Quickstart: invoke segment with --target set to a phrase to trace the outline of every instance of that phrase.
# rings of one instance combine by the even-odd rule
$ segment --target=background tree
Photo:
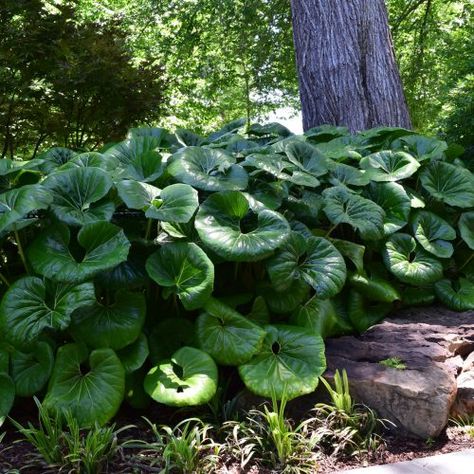
[[[323,124],[346,125],[352,132],[381,125],[398,126],[410,128],[411,125],[392,46],[384,0],[335,0],[328,2],[321,0],[292,0],[294,38],[299,75],[299,80],[303,117],[303,125],[305,129]]]

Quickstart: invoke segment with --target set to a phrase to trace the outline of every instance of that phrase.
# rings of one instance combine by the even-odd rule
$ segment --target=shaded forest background
[[[0,152],[2,157],[28,158],[47,146],[58,145],[78,149],[96,149],[105,143],[121,139],[130,126],[141,124],[191,128],[202,133],[241,116],[253,122],[282,107],[297,111],[299,107],[298,87],[293,45],[289,0],[0,0]],[[469,148],[474,140],[474,2],[442,0],[387,0],[391,29],[399,65],[414,126],[418,131],[439,136]]]

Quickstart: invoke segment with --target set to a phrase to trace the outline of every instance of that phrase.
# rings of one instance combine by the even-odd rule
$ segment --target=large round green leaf
[[[445,162],[435,161],[428,166],[421,174],[421,181],[424,188],[434,197],[452,206],[463,208],[474,207],[474,175],[468,170]]]
[[[129,374],[141,368],[145,362],[149,354],[149,349],[147,337],[143,334],[140,334],[138,338],[131,344],[118,351],[117,354],[124,368],[126,373]]]
[[[201,348],[212,356],[219,364],[226,365],[239,365],[249,360],[258,351],[265,336],[265,332],[257,325],[244,317],[230,307],[214,299],[208,301],[205,307],[206,312],[200,315],[196,323],[197,327],[197,336]]]
[[[145,320],[146,312],[146,304],[144,294],[118,291],[115,295],[115,300],[111,303],[107,303],[96,301],[92,304],[78,308],[71,316],[71,322],[69,330],[76,341],[85,343],[92,348],[110,348],[116,350],[124,348],[135,341],[140,334]]]
[[[27,250],[27,255],[34,270],[38,273],[56,281],[77,282],[90,278],[99,272],[110,269],[126,260],[129,252],[130,244],[122,229],[108,222],[97,222],[88,224],[81,228],[77,235],[77,242],[71,242],[70,230],[66,226],[61,224],[52,226],[45,230],[35,239]]]
[[[64,165],[66,163],[78,154],[72,150],[66,148],[58,147],[54,147],[41,154],[36,159],[41,163],[40,168],[44,173],[48,174],[50,173],[60,166]]]
[[[461,237],[464,241],[470,248],[474,250],[474,211],[470,211],[472,212],[467,212],[462,214],[459,220],[458,225]]]
[[[156,146],[162,149],[166,149],[179,145],[174,135],[167,130],[163,128],[157,127],[139,127],[137,128],[132,128],[128,130],[127,138],[148,137],[152,137],[155,142]]]
[[[420,245],[428,252],[440,258],[447,258],[451,257],[454,251],[453,245],[449,241],[456,239],[456,232],[445,220],[433,213],[426,211],[418,211],[413,216],[411,220],[411,225],[414,236]]]
[[[214,266],[203,250],[194,243],[171,243],[163,246],[148,258],[146,265],[147,271],[151,278],[160,285],[169,288],[177,294],[186,309],[190,310],[202,307],[212,293],[214,282]]]
[[[0,428],[11,409],[13,405],[15,397],[15,386],[13,381],[8,374],[0,372]]]
[[[0,307],[0,331],[6,339],[13,344],[21,347],[27,345],[36,339],[45,329],[63,330],[69,326],[71,313],[77,308],[91,303],[94,299],[94,287],[92,283],[83,283],[78,285],[63,283],[56,283],[36,277],[27,276],[20,279],[12,284],[3,298]]]
[[[389,282],[379,277],[375,276],[367,277],[366,275],[358,274],[352,274],[349,278],[350,285],[369,300],[381,302],[390,303],[401,299],[400,295],[396,288]]]
[[[348,297],[347,309],[350,321],[360,334],[361,333],[365,332],[368,328],[384,319],[388,314],[392,308],[391,304],[378,302],[376,303],[370,303],[359,293],[357,291],[351,290]]]
[[[317,296],[321,298],[329,298],[339,293],[343,286],[346,278],[346,268],[344,259],[337,249],[327,240],[321,237],[312,237],[306,238],[299,234],[292,232],[288,241],[267,263],[267,269],[271,280],[276,290],[282,291],[288,288],[294,280],[301,279],[310,285],[315,291]]]
[[[460,278],[459,281],[452,281],[445,279],[436,282],[434,286],[437,298],[448,307],[456,311],[465,311],[474,310],[474,283],[464,278]]]
[[[202,190],[209,191],[243,190],[247,187],[248,181],[248,175],[244,168],[236,163],[236,158],[222,150],[190,146],[179,151],[173,155],[167,168],[167,170],[176,180]]]
[[[297,280],[292,282],[289,288],[283,291],[278,291],[274,289],[273,285],[268,282],[259,286],[257,291],[265,300],[271,312],[279,314],[289,313],[296,309],[302,302],[308,298],[311,287],[307,283],[302,280]]]
[[[384,231],[385,235],[389,235],[403,228],[408,222],[411,209],[411,202],[410,198],[403,187],[399,184],[394,182],[388,182],[384,183],[372,182],[365,190],[365,196],[381,207],[385,211],[384,224]]]
[[[190,347],[183,347],[174,353],[171,359],[163,361],[150,370],[144,381],[145,390],[155,401],[172,406],[191,406],[204,404],[211,400],[217,390],[218,374],[217,367],[213,359],[206,353],[198,349]]]
[[[335,225],[342,223],[347,223],[359,231],[362,239],[373,240],[379,239],[383,236],[385,211],[375,203],[352,192],[343,186],[337,186],[325,190],[323,194],[325,201],[324,211],[331,222]]]
[[[81,226],[88,223],[99,221],[109,221],[113,214],[115,209],[114,203],[107,201],[99,201],[106,196],[113,184],[107,173],[99,168],[91,168],[81,167],[55,173],[46,178],[43,185],[50,190],[53,197],[51,208],[58,219],[70,225],[74,225]]]
[[[353,264],[358,273],[364,273],[364,262],[365,246],[349,241],[338,239],[331,239],[332,243],[341,254]]]
[[[15,385],[16,395],[24,397],[30,397],[43,389],[50,377],[54,363],[54,355],[51,346],[45,342],[39,342],[34,347],[33,352],[24,353],[16,350],[12,353],[11,360],[11,374]]]
[[[442,278],[443,272],[443,268],[441,262],[416,244],[415,239],[407,234],[400,233],[392,235],[386,243],[383,253],[383,258],[386,266],[400,281],[416,285],[432,283]]]
[[[371,180],[383,182],[392,181],[398,181],[412,176],[419,169],[420,163],[414,157],[407,153],[400,151],[382,151],[363,157],[360,162],[360,167],[366,171]]]
[[[46,408],[63,413],[69,410],[81,427],[90,427],[96,424],[102,425],[109,421],[118,410],[124,397],[125,379],[125,372],[116,354],[110,349],[96,349],[89,355],[86,346],[79,344],[66,344],[58,349],[56,360],[46,396],[43,403]]]
[[[285,242],[290,232],[290,226],[284,217],[275,211],[263,210],[255,214],[249,211],[249,202],[242,193],[230,191],[212,194],[200,207],[195,219],[195,226],[203,243],[220,256],[232,261],[241,261],[262,259],[271,254],[274,250]]]
[[[319,376],[323,373],[326,367],[324,352],[324,344],[322,338],[311,331],[304,328],[293,326],[278,325],[265,327],[267,334],[263,342],[262,349],[248,362],[239,367],[239,373],[247,388],[258,395],[269,397],[276,396],[278,400],[285,396],[288,400],[314,391],[318,383]]]
[[[28,185],[8,191],[4,193],[0,194],[0,233],[13,229],[14,225],[19,223],[19,221],[27,217],[27,215],[33,211],[41,209],[47,209],[52,201],[52,197],[49,191],[40,185]]]
[[[78,168],[98,168],[107,172],[113,175],[116,170],[118,165],[118,161],[111,156],[107,156],[97,152],[85,152],[75,156],[66,163],[60,167],[59,167],[57,171],[63,171]]]
[[[291,321],[294,324],[306,328],[319,335],[324,339],[328,337],[338,336],[346,333],[350,333],[353,328],[346,320],[339,315],[337,309],[332,300],[328,299],[320,299],[314,296],[298,308],[292,316]]]
[[[316,148],[310,144],[302,141],[300,142],[293,141],[285,147],[285,152],[289,160],[300,169],[315,176],[322,176],[328,172],[327,161],[323,154]]]
[[[341,185],[352,186],[366,186],[370,181],[370,180],[365,171],[362,171],[352,166],[347,165],[343,163],[330,162],[329,166],[330,172],[329,182],[335,186]]]
[[[137,209],[145,211],[146,217],[165,221],[180,223],[186,223],[191,219],[199,204],[197,191],[188,185],[182,184],[176,184],[168,186],[162,190],[151,185],[131,180],[124,180],[117,183],[118,194],[129,209]]]
[[[418,161],[433,160],[438,160],[443,158],[444,154],[448,147],[446,142],[430,137],[413,134],[411,135],[403,136],[391,143],[393,148],[406,148],[417,157]]]

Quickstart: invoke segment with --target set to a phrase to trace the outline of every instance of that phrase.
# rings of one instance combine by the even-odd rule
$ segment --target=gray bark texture
[[[412,128],[394,53],[384,0],[291,0],[295,49],[299,78],[300,96],[302,104],[304,130],[323,124],[344,125],[354,132],[378,126],[394,126]]]

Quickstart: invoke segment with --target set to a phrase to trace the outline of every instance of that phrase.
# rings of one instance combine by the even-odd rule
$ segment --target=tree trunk
[[[324,124],[345,125],[353,132],[383,125],[411,128],[411,123],[394,54],[384,0],[291,0],[292,7],[294,38],[298,70],[304,129]]]

